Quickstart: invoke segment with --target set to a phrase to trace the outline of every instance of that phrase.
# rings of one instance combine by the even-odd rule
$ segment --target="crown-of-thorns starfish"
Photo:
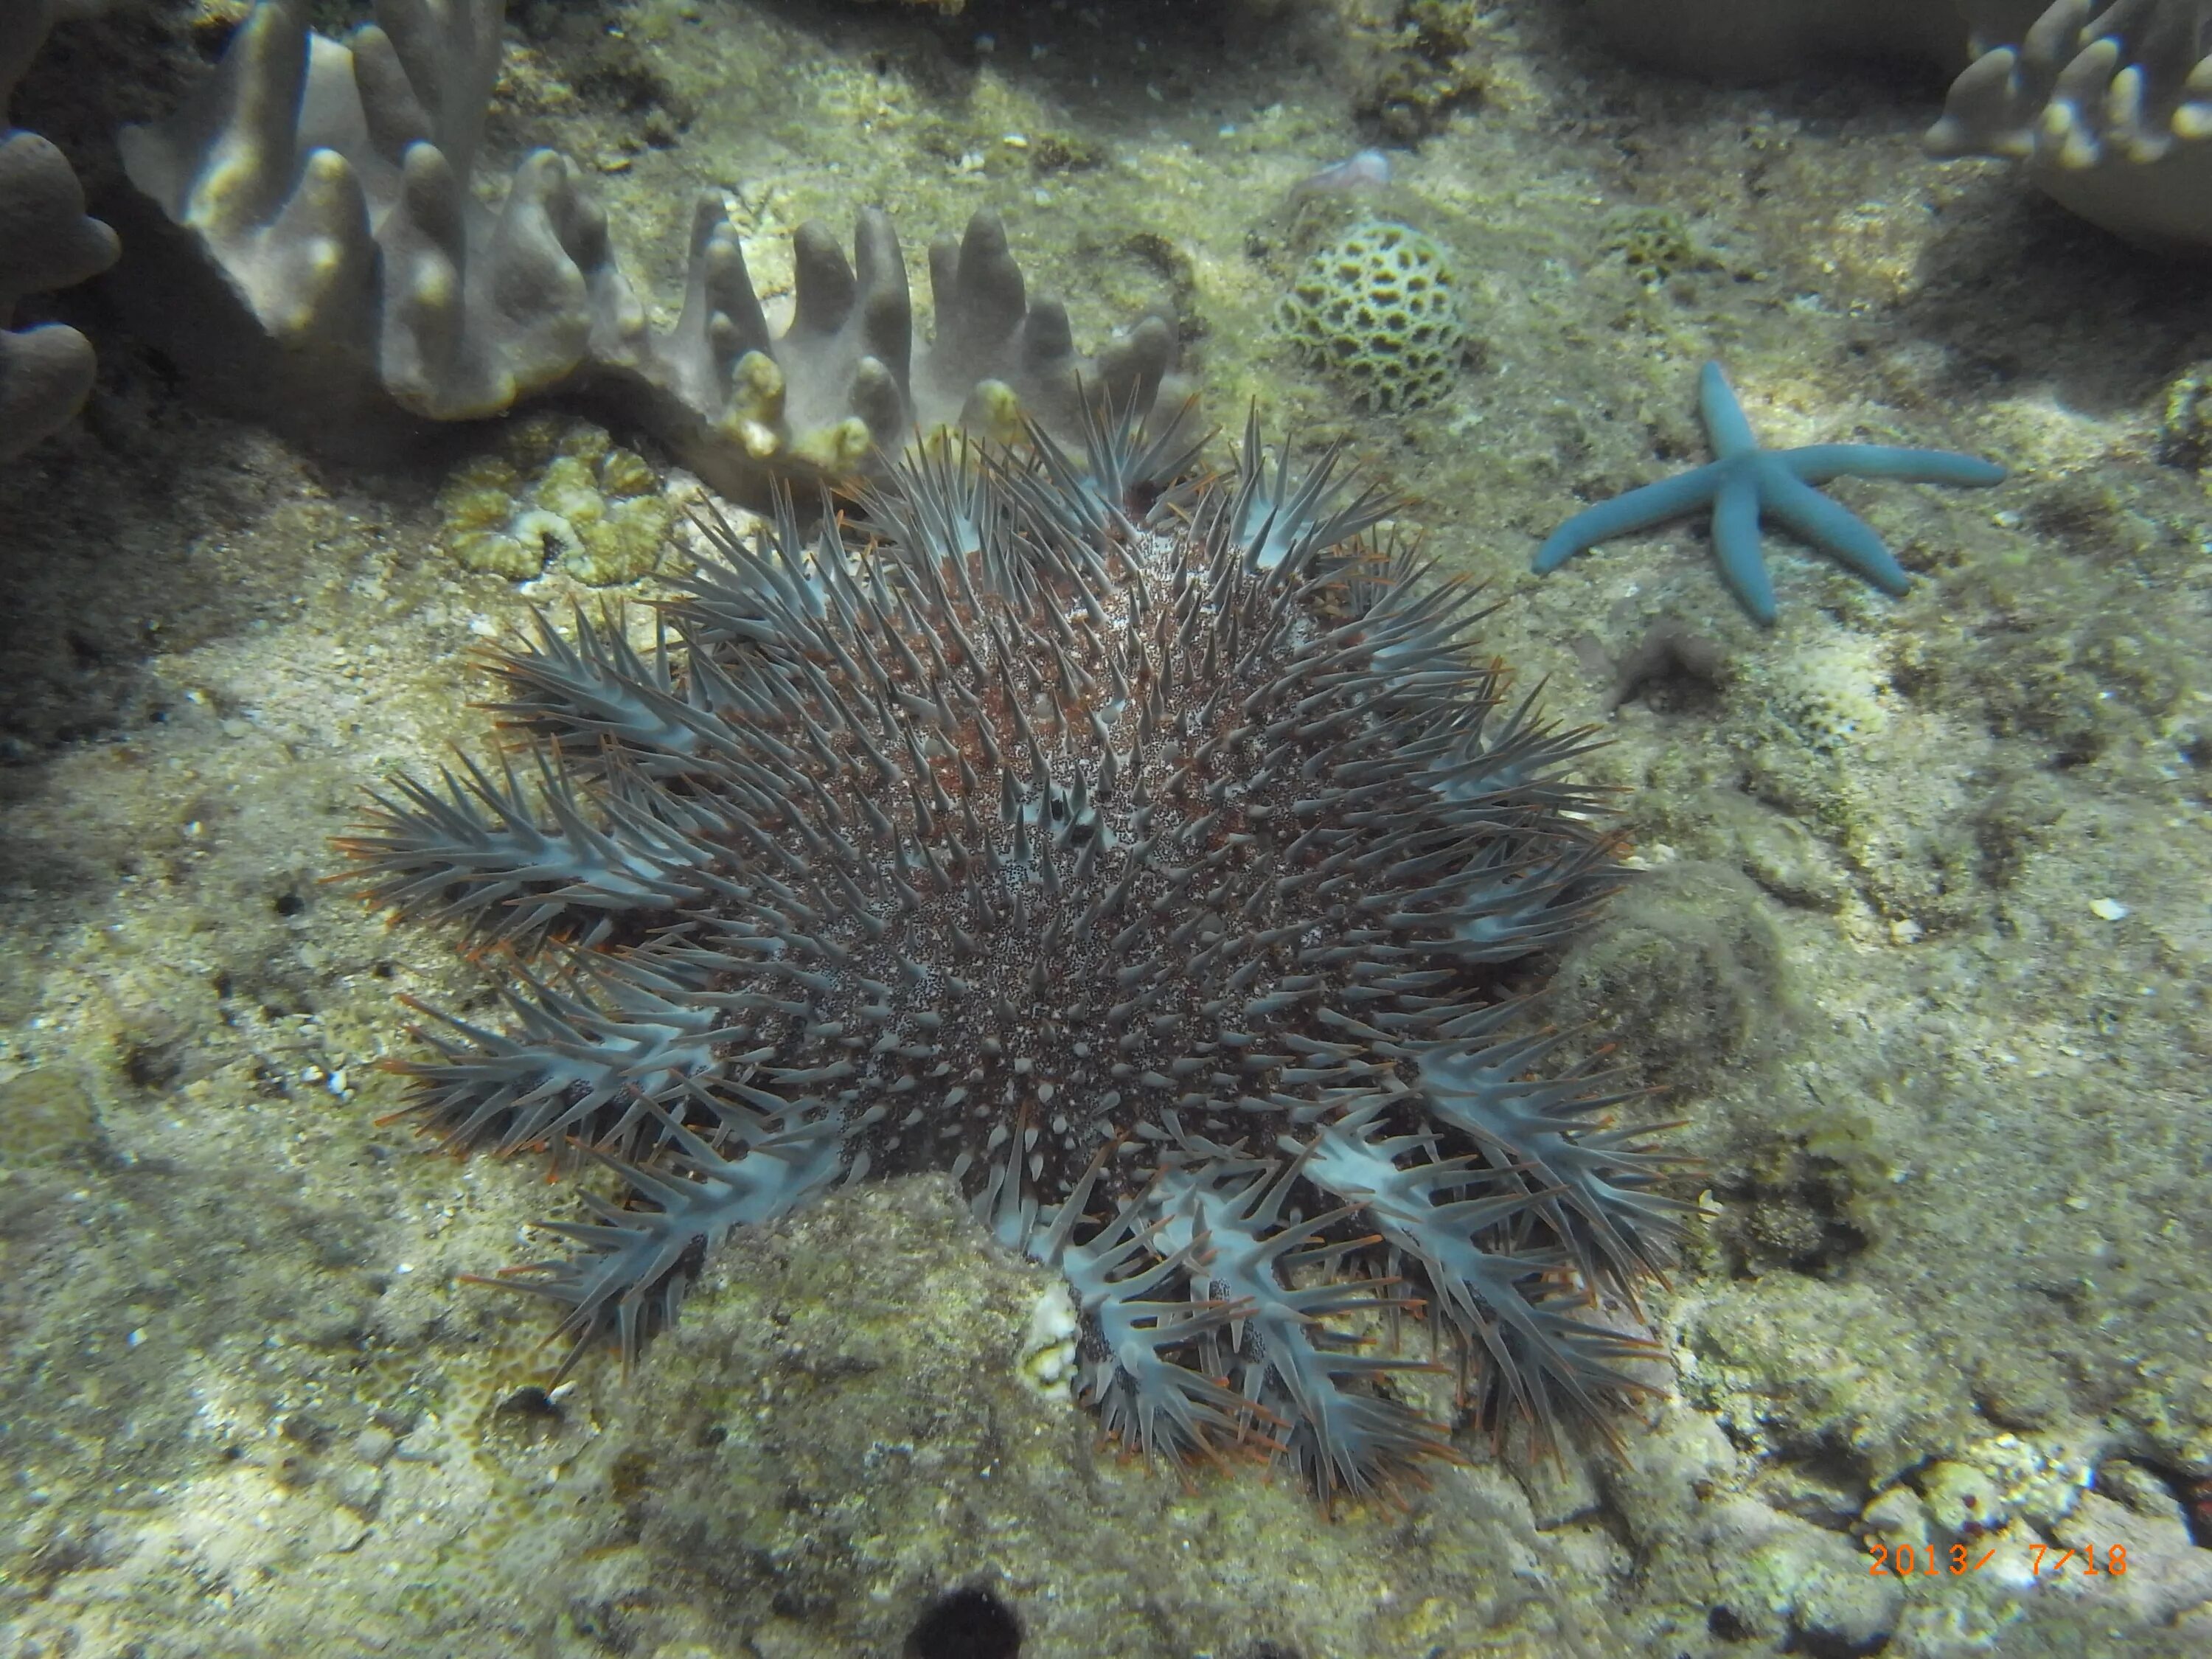
[[[1823,444],[1778,452],[1762,449],[1717,362],[1707,362],[1700,378],[1699,411],[1717,459],[1702,467],[1626,493],[1573,514],[1545,540],[1531,562],[1534,573],[1542,575],[1598,543],[1709,508],[1712,517],[1711,539],[1723,579],[1747,611],[1763,625],[1776,620],[1775,596],[1761,547],[1761,526],[1769,516],[1861,578],[1895,598],[1905,593],[1911,579],[1871,527],[1814,488],[1840,476],[1969,486],[1992,486],[2006,477],[2006,468],[1978,457],[1938,450],[1863,444]]]

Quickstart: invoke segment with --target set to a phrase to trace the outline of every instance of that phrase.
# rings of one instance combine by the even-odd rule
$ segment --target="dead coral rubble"
[[[0,462],[19,455],[73,417],[91,389],[94,367],[92,346],[78,331],[55,323],[11,331],[8,327],[15,306],[26,295],[70,287],[106,269],[117,258],[118,240],[107,226],[84,215],[84,196],[67,159],[51,142],[35,134],[9,127],[3,118],[9,100],[52,21],[52,0],[0,0]]]
[[[520,160],[498,209],[480,204],[469,182],[501,51],[499,0],[377,0],[376,20],[342,45],[307,31],[301,0],[259,0],[214,74],[173,117],[120,135],[126,174],[151,205],[145,233],[179,257],[137,264],[142,319],[222,397],[308,437],[355,447],[369,434],[400,435],[424,422],[483,419],[548,392],[583,398],[649,431],[726,494],[756,495],[770,476],[841,476],[867,470],[921,429],[951,423],[1009,436],[1025,416],[1064,434],[1079,433],[1084,398],[1152,407],[1176,355],[1173,329],[1147,318],[1092,361],[1077,356],[1063,307],[1030,302],[1000,223],[987,214],[930,250],[935,338],[917,343],[903,258],[887,214],[861,210],[851,264],[823,227],[804,224],[794,236],[795,308],[787,328],[773,331],[719,198],[703,197],[695,214],[683,310],[672,329],[657,332],[616,259],[605,215],[564,157],[540,149]]]

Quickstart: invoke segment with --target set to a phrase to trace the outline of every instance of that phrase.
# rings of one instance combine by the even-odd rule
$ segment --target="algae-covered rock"
[[[1613,1517],[1624,1527],[1645,1568],[1644,1593],[1654,1603],[1680,1607],[1705,1631],[1732,1644],[1758,1642],[1746,1651],[1869,1653],[1894,1629],[1901,1600],[1896,1584],[1869,1577],[1866,1554],[1850,1536],[1732,1490],[1738,1460],[1711,1419],[1697,1413],[1671,1411],[1604,1470]]]
[[[1559,1018],[1621,1033],[1618,1054],[1638,1078],[1664,1079],[1686,1093],[1771,1058],[1788,1037],[1794,1022],[1787,959],[1757,889],[1745,877],[1716,864],[1685,862],[1667,866],[1633,882],[1565,958],[1553,996]]]
[[[1355,55],[1351,76],[1355,108],[1363,120],[1373,122],[1392,143],[1413,145],[1440,130],[1459,112],[1480,106],[1486,83],[1485,33],[1493,22],[1474,0],[1405,0],[1371,27],[1354,30]]]
[[[1835,1279],[1884,1236],[1885,1212],[1896,1191],[1895,1170],[1868,1103],[1847,1094],[1824,1098],[1794,1089],[1759,1091],[1754,1105],[1711,1128],[1718,1148],[1707,1176],[1719,1206],[1706,1235],[1731,1274],[1750,1279],[1783,1273]]]
[[[1728,1507],[1717,1528],[1713,1554],[1718,1566],[1722,1606],[1734,1614],[1739,1628],[1782,1635],[1789,1649],[1861,1654],[1874,1651],[1894,1628],[1903,1595],[1897,1581],[1869,1573],[1866,1553],[1850,1539],[1747,1501]]]
[[[1340,1504],[1331,1523],[1290,1480],[1260,1481],[1236,1465],[1174,1474],[1100,1445],[1090,1415],[1036,1389],[1022,1372],[1031,1311],[1052,1276],[991,1248],[949,1183],[933,1178],[854,1188],[796,1220],[749,1232],[705,1278],[605,1426],[601,1460],[643,1554],[636,1569],[665,1595],[720,1607],[740,1650],[827,1659],[897,1652],[942,1593],[981,1589],[1022,1624],[1024,1659],[1157,1659],[1160,1654],[1502,1654],[1631,1651],[1599,1603],[1566,1592],[1567,1557],[1534,1523],[1512,1480],[1474,1447],[1475,1468],[1443,1469],[1430,1491]],[[1390,1595],[1376,1595],[1377,1563],[1387,1560]]]
[[[1619,258],[1641,286],[1660,289],[1682,275],[1717,269],[1720,264],[1711,249],[1699,243],[1679,212],[1665,208],[1638,206],[1623,209],[1608,216],[1601,230],[1599,246],[1603,252]]]
[[[98,1143],[100,1130],[94,1102],[82,1081],[67,1069],[42,1066],[0,1083],[0,1166],[20,1168],[40,1167],[80,1156]]]
[[[1942,1353],[1919,1340],[1915,1325],[1864,1286],[1778,1279],[1763,1282],[1758,1291],[1704,1305],[1694,1312],[1684,1336],[1695,1363],[1683,1386],[1688,1397],[1713,1411],[1735,1441],[1775,1455],[1817,1458],[1846,1465],[1868,1491],[1888,1484],[1923,1458],[1966,1442],[1974,1424],[1959,1355]]]

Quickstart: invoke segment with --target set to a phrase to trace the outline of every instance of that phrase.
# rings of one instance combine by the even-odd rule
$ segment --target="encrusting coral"
[[[1086,400],[1152,405],[1174,362],[1174,330],[1147,318],[1091,361],[1076,355],[1065,309],[1029,301],[999,221],[987,214],[930,250],[935,335],[917,342],[902,254],[887,214],[861,211],[850,264],[823,227],[804,224],[794,235],[794,313],[783,332],[773,332],[719,198],[702,198],[694,216],[683,311],[672,329],[657,333],[616,260],[605,216],[562,156],[542,149],[522,158],[496,210],[479,202],[469,182],[501,51],[499,0],[378,0],[376,19],[343,46],[307,31],[301,0],[259,0],[212,75],[172,118],[120,134],[126,174],[154,209],[130,237],[143,325],[228,400],[316,437],[357,448],[369,432],[403,434],[421,422],[480,419],[556,390],[650,432],[720,492],[757,498],[769,477],[844,477],[879,466],[917,431],[950,425],[1011,438],[1026,418],[1073,438]]]
[[[9,327],[15,306],[27,295],[68,287],[106,270],[118,257],[118,240],[109,227],[85,215],[83,193],[67,160],[50,141],[6,125],[9,98],[52,25],[53,0],[0,0],[0,462],[19,455],[73,417],[92,388],[94,366],[92,347],[79,331],[56,323],[12,331]]]
[[[1589,793],[1565,778],[1589,738],[1543,725],[1469,649],[1470,599],[1405,549],[1364,541],[1389,504],[1337,477],[1331,453],[1302,473],[1248,433],[1239,468],[1191,483],[1187,447],[1095,424],[1079,461],[1038,432],[1018,451],[955,444],[916,453],[866,495],[861,524],[823,514],[810,540],[787,503],[749,540],[723,527],[648,651],[585,619],[495,657],[501,717],[530,758],[395,786],[345,848],[371,900],[511,947],[505,1030],[440,1012],[434,1055],[407,1061],[421,1126],[458,1151],[541,1149],[613,1179],[579,1219],[548,1224],[572,1249],[503,1278],[557,1304],[575,1358],[604,1342],[633,1359],[715,1249],[866,1172],[949,1169],[990,1235],[1066,1274],[1081,1326],[1076,1392],[1128,1444],[1179,1461],[1253,1449],[1290,1461],[1322,1496],[1364,1492],[1457,1454],[1395,1383],[1424,1364],[1368,1343],[1424,1313],[1460,1354],[1470,1404],[1497,1427],[1603,1414],[1653,1349],[1595,1302],[1632,1298],[1690,1206],[1656,1189],[1668,1157],[1607,1115],[1626,1095],[1525,1018],[1545,953],[1576,934],[1623,876]]]
[[[1894,597],[1903,596],[1911,580],[1874,531],[1846,508],[1822,495],[1815,486],[1844,477],[1986,487],[2003,481],[2006,469],[1980,458],[1938,450],[1861,444],[1825,444],[1773,452],[1761,448],[1718,364],[1708,362],[1700,373],[1699,411],[1717,459],[1705,465],[1623,494],[1573,514],[1541,543],[1531,562],[1534,574],[1544,575],[1599,542],[1638,532],[1693,513],[1710,511],[1714,551],[1723,580],[1746,611],[1762,625],[1775,622],[1776,600],[1759,541],[1762,520],[1769,515],[1866,581]]]

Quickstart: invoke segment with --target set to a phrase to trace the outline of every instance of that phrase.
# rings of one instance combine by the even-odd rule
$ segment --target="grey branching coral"
[[[52,21],[52,0],[0,0],[0,462],[18,455],[68,421],[81,407],[92,386],[94,365],[91,344],[76,330],[55,323],[15,331],[9,329],[15,306],[27,295],[68,287],[106,270],[118,255],[117,239],[106,225],[85,216],[83,193],[67,160],[48,139],[8,125],[5,117],[10,95],[45,38]]]
[[[2019,0],[1967,0],[1978,20],[1974,61],[1952,86],[1942,119],[1928,136],[1938,155],[1989,155],[2022,160],[2038,185],[2068,209],[2130,240],[2158,247],[2203,249],[2212,246],[2212,0],[2058,0],[2023,9]]]
[[[1189,458],[1095,427],[1083,465],[1042,437],[1024,451],[936,450],[909,459],[869,495],[857,530],[827,514],[810,541],[787,508],[750,540],[725,532],[649,652],[584,622],[496,657],[501,717],[528,760],[396,786],[348,848],[372,899],[514,947],[503,1029],[441,1013],[435,1056],[408,1062],[421,1124],[453,1148],[589,1156],[613,1184],[550,1231],[571,1249],[505,1278],[558,1304],[576,1356],[605,1341],[632,1358],[731,1236],[868,1173],[949,1169],[991,1235],[1066,1273],[1082,1320],[1079,1393],[1127,1443],[1178,1460],[1259,1448],[1291,1461],[1320,1493],[1360,1492],[1455,1453],[1393,1384],[1416,1362],[1369,1342],[1424,1312],[1463,1359],[1470,1401],[1495,1424],[1605,1412],[1650,1346],[1594,1307],[1601,1293],[1632,1300],[1688,1206],[1655,1189],[1668,1159],[1606,1115],[1624,1097],[1604,1073],[1547,1066],[1560,1041],[1524,1023],[1541,955],[1575,934],[1620,878],[1612,842],[1566,773],[1588,737],[1544,725],[1470,649],[1471,601],[1404,549],[1362,540],[1387,507],[1320,462],[1302,474],[1248,435],[1241,468],[1225,478],[1153,490]]]
[[[316,435],[354,445],[372,429],[486,416],[548,392],[589,399],[653,433],[725,494],[757,495],[769,475],[847,476],[880,465],[917,430],[951,424],[1011,437],[1025,417],[1072,437],[1086,399],[1152,404],[1176,355],[1172,328],[1147,318],[1094,361],[1077,356],[1064,309],[1030,302],[996,218],[979,214],[962,240],[932,246],[934,337],[917,343],[903,258],[888,215],[861,212],[850,264],[828,230],[810,222],[794,238],[795,310],[786,330],[773,331],[718,198],[702,198],[695,216],[683,310],[672,329],[658,333],[617,262],[605,216],[563,157],[541,149],[522,159],[497,210],[479,202],[469,182],[501,49],[499,0],[377,0],[377,21],[341,45],[308,32],[301,0],[259,0],[214,74],[172,118],[121,135],[126,173],[153,205],[145,240],[175,243],[175,260],[137,262],[158,287],[140,309],[175,351],[234,401]]]

